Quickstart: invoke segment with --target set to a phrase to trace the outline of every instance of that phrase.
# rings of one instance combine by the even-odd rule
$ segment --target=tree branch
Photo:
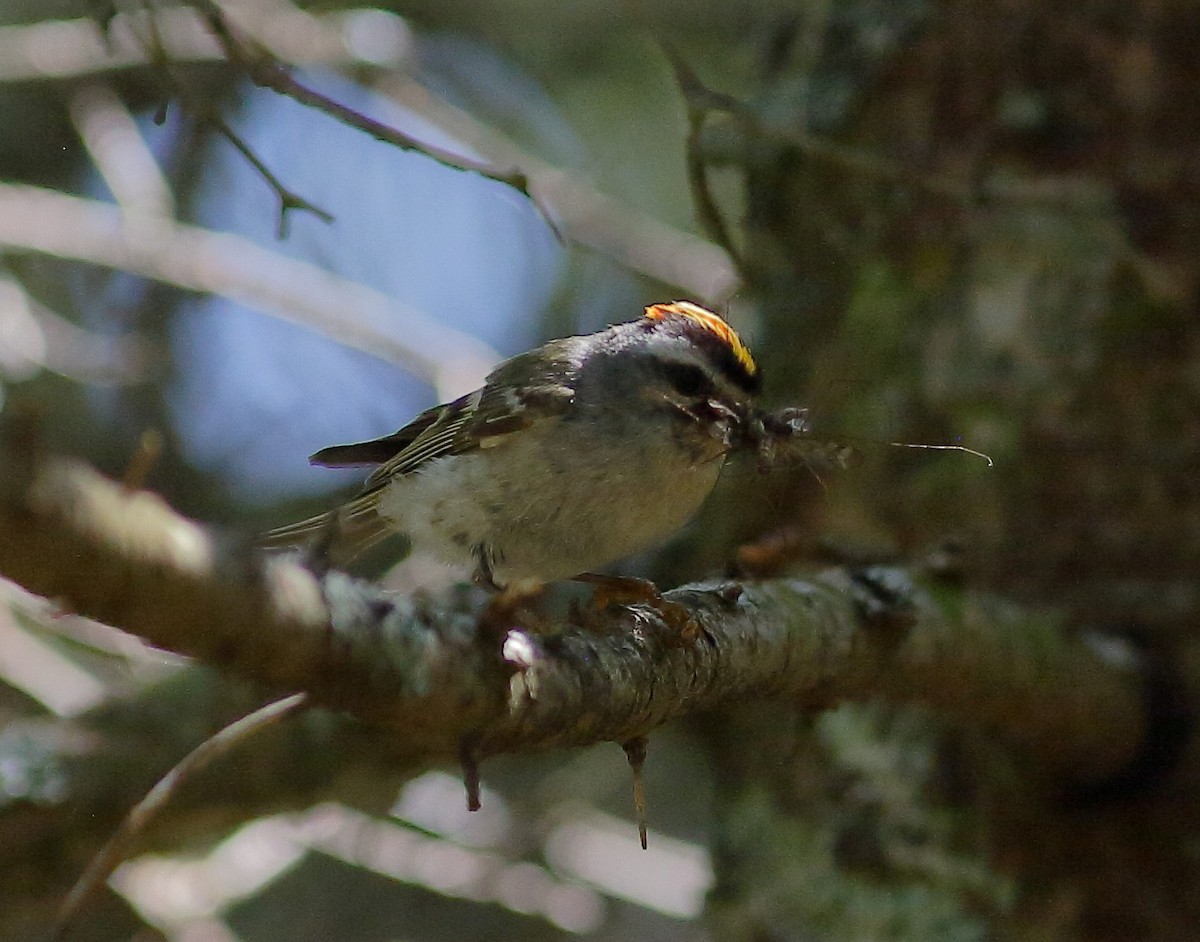
[[[501,170],[449,150],[426,143],[354,109],[340,103],[297,80],[278,59],[263,47],[243,39],[229,20],[221,6],[213,0],[188,0],[204,21],[230,62],[242,70],[256,84],[328,115],[346,125],[357,129],[380,141],[404,150],[419,152],[446,166],[475,174],[511,187],[532,200],[548,223],[553,227],[553,218],[530,190],[527,177],[519,169]]]
[[[739,278],[727,252],[695,235],[670,226],[598,191],[591,182],[522,150],[502,134],[446,102],[415,81],[394,70],[380,77],[376,89],[433,123],[494,166],[519,167],[537,204],[546,208],[562,237],[631,269],[680,288],[686,295],[714,304],[730,297],[738,288]],[[120,14],[115,24],[116,40],[112,49],[104,48],[92,18],[0,27],[0,83],[69,78],[149,65],[148,51],[133,36],[142,20],[129,14]],[[290,65],[379,66],[356,58],[339,34],[336,14],[319,17],[293,10],[285,16],[277,12],[254,23],[251,38],[257,45],[268,46],[278,59]],[[191,9],[157,9],[155,18],[173,63],[224,61],[226,57],[211,34],[203,29]],[[31,51],[70,48],[70,56],[31,55]]]
[[[194,291],[220,294],[287,321],[314,329],[345,345],[399,365],[436,387],[442,396],[457,395],[479,383],[499,357],[477,338],[442,324],[379,291],[297,259],[263,248],[247,238],[159,218],[128,214],[109,204],[32,186],[0,183],[0,247],[18,252],[36,252],[111,267]]]
[[[129,492],[85,467],[59,460],[41,462],[7,446],[8,487],[0,495],[0,573],[79,612],[136,633],[150,642],[285,692],[306,690],[315,702],[391,728],[415,757],[456,757],[466,737],[478,756],[636,738],[674,718],[749,697],[787,697],[823,707],[841,700],[878,697],[928,706],[968,723],[991,729],[1080,776],[1103,776],[1121,769],[1137,756],[1146,720],[1135,670],[1062,631],[1054,620],[993,601],[965,598],[941,605],[889,569],[860,579],[838,570],[811,580],[688,586],[666,595],[689,609],[700,628],[699,640],[686,644],[646,606],[610,609],[584,629],[570,624],[547,636],[514,628],[502,637],[479,626],[480,593],[464,588],[434,602],[399,597],[335,571],[320,579],[290,560],[231,553],[152,494]]]
[[[714,95],[703,86],[691,68],[670,42],[660,37],[657,42],[673,72],[687,115],[688,131],[685,141],[685,163],[696,219],[710,239],[725,250],[740,271],[743,267],[743,263],[710,186],[706,159],[701,145],[704,126],[713,105],[707,100]]]
[[[306,707],[305,694],[295,694],[266,705],[225,727],[204,741],[168,772],[130,812],[91,862],[62,904],[52,937],[56,940],[64,938],[89,896],[105,883],[154,820],[187,780],[240,743]]]

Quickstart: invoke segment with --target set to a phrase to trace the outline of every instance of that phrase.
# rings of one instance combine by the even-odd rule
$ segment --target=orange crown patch
[[[683,316],[715,335],[729,348],[737,361],[751,377],[757,375],[757,366],[749,350],[737,334],[727,322],[715,313],[689,301],[674,301],[669,303],[655,304],[648,306],[645,310],[645,316],[658,321],[672,315]]]

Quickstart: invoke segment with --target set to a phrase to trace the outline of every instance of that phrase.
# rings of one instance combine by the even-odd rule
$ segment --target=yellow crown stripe
[[[757,374],[757,366],[749,350],[729,324],[717,314],[689,301],[674,301],[669,303],[655,304],[649,306],[644,310],[647,317],[660,320],[670,315],[681,315],[714,334],[728,346],[739,363],[752,375]]]

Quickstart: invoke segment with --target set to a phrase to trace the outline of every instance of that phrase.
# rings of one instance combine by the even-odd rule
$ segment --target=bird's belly
[[[415,548],[426,551],[453,565],[477,565],[479,552],[486,552],[498,584],[527,579],[552,581],[599,568],[662,543],[691,518],[715,485],[724,460],[721,456],[693,463],[672,451],[617,455],[605,463],[580,450],[547,454],[543,449],[525,456],[513,455],[501,463],[484,451],[431,461],[419,471],[392,482],[381,496],[379,512],[410,537]],[[521,476],[507,472],[519,468]]]

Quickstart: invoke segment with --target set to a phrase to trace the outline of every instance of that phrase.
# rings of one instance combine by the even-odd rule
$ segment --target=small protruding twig
[[[648,738],[643,735],[623,742],[622,746],[633,775],[633,793],[640,843],[643,850],[648,848],[645,793],[642,773],[647,756]]]
[[[460,740],[459,755],[467,801],[468,811],[475,812],[481,809],[480,790],[479,758],[474,738],[467,736]]]
[[[275,193],[279,203],[276,235],[281,240],[286,239],[289,233],[289,213],[293,211],[309,212],[328,224],[334,222],[334,216],[288,188],[281,181],[242,138],[211,108],[205,108],[200,116],[236,148],[267,183]]]

